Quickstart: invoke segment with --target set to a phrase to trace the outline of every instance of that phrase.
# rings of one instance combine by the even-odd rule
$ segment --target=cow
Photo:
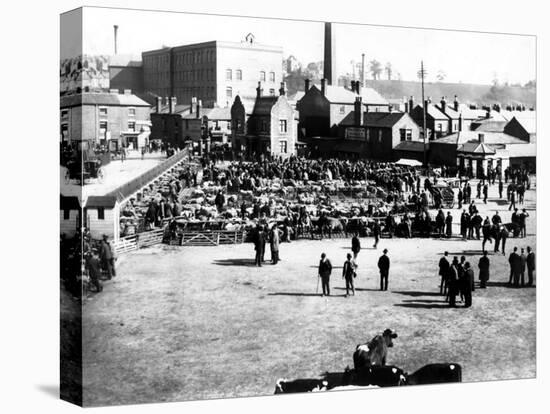
[[[386,363],[387,352],[388,348],[393,347],[393,339],[398,337],[396,333],[390,329],[386,329],[382,334],[377,335],[369,342],[365,344],[358,344],[353,355],[354,367],[356,371],[358,371],[365,367],[373,365],[385,365]]]
[[[462,368],[459,364],[453,363],[435,363],[426,365],[411,374],[406,374],[406,385],[418,385],[442,383],[457,382],[462,382]]]
[[[295,380],[279,379],[276,384],[275,390],[274,394],[293,393],[316,392],[323,391],[327,390],[328,383],[326,380],[318,379],[299,379]]]
[[[372,366],[365,367],[355,372],[355,375],[352,381],[353,385],[364,386],[376,386],[381,387],[400,386],[406,384],[406,375],[404,371],[396,366],[386,365],[370,365]]]

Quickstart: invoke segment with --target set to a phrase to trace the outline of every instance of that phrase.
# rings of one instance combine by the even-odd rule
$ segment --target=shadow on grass
[[[460,252],[448,252],[449,256],[481,256],[483,251],[481,249],[479,250],[464,250]],[[491,253],[489,250],[487,251],[490,253]]]
[[[392,291],[392,293],[394,293],[416,297],[423,296],[443,296],[439,294],[441,293],[430,291],[432,292],[412,291]]]
[[[487,283],[487,287],[504,287],[514,289],[530,288],[534,288],[536,287],[535,285],[529,286],[526,285],[524,286],[515,287],[515,286],[507,282],[494,282],[488,281]]]
[[[323,295],[320,293],[312,293],[292,292],[276,292],[272,293],[268,293],[268,296],[286,296],[305,297],[320,297]],[[329,295],[332,296],[337,296],[335,295]],[[342,296],[346,296],[344,295],[339,295]]]
[[[428,309],[434,309],[438,308],[442,309],[451,307],[447,304],[433,304],[413,303],[402,303],[400,304],[394,304],[394,306],[399,307],[409,308]]]
[[[253,259],[246,259],[240,258],[242,259],[223,259],[215,260],[214,259],[213,264],[223,266],[255,266],[255,260]]]
[[[355,287],[355,291],[361,292],[362,291],[378,292],[382,290],[378,289],[362,288]],[[345,288],[341,287],[334,287],[331,289],[338,290],[345,290]]]

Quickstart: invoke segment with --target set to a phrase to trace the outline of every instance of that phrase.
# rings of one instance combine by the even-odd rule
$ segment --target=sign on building
[[[365,140],[365,130],[364,128],[350,127],[345,130],[345,137],[346,139],[359,140]]]

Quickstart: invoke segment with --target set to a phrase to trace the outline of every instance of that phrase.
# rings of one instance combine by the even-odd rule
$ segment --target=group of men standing
[[[460,295],[465,307],[467,308],[472,306],[472,293],[475,289],[475,279],[473,270],[469,262],[466,261],[465,256],[461,256],[460,263],[456,255],[450,263],[448,259],[448,253],[446,250],[439,262],[439,275],[441,276],[440,293],[446,297],[450,307],[456,307],[456,296]],[[480,270],[479,276],[480,280],[480,288],[486,288],[486,283],[489,278],[489,259],[485,250],[481,259],[478,265]]]
[[[280,260],[279,252],[281,232],[275,223],[269,230],[267,225],[258,224],[253,237],[255,252],[255,266],[261,267],[263,262],[265,261],[265,249],[268,241],[270,245],[271,257],[272,264],[276,265]]]
[[[521,248],[521,254],[516,253],[519,248],[515,247],[509,257],[510,271],[509,284],[514,287],[522,287],[526,286],[528,287],[532,286],[534,281],[535,261],[535,254],[528,245],[526,253],[524,248]],[[525,271],[527,270],[528,280],[526,285],[525,281]]]
[[[349,297],[350,293],[355,296],[355,289],[354,280],[357,276],[357,271],[358,267],[357,260],[358,255],[361,249],[360,241],[357,232],[352,239],[352,253],[347,253],[342,272],[342,277],[345,281],[346,293],[345,297]],[[332,265],[325,253],[322,253],[318,268],[318,277],[322,282],[322,296],[330,296],[330,278],[332,270]],[[380,275],[380,290],[384,291],[388,289],[388,283],[390,264],[390,258],[387,256],[388,250],[385,248],[377,263]],[[377,240],[373,247],[376,248]]]

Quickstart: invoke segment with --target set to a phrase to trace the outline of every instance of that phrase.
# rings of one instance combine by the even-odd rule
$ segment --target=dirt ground
[[[360,254],[356,296],[346,298],[340,270],[350,247],[350,240],[301,241],[281,244],[281,262],[275,266],[268,263],[260,269],[253,266],[254,251],[252,244],[212,247],[180,247],[158,246],[129,254],[119,259],[116,280],[105,284],[103,292],[90,298],[83,307],[84,404],[88,406],[202,399],[273,394],[277,378],[300,378],[317,377],[326,371],[337,372],[352,364],[354,347],[387,328],[397,330],[398,336],[386,362],[411,372],[428,363],[455,362],[463,366],[463,382],[535,377],[536,373],[536,288],[513,289],[507,286],[509,271],[507,256],[490,254],[491,272],[488,289],[475,289],[472,308],[449,309],[439,294],[438,260],[445,249],[453,256],[464,255],[473,265],[476,276],[481,247],[481,241],[454,239],[382,239],[377,250],[372,248],[372,239],[362,239],[363,249]],[[316,269],[321,252],[326,252],[334,267],[331,283],[332,297],[324,298],[316,294],[317,278]],[[535,190],[529,190],[525,206],[530,214],[526,239],[508,239],[507,254],[514,246],[535,248]],[[380,292],[376,262],[383,248],[389,249],[391,264],[388,292]],[[498,209],[505,223],[509,221],[508,204],[491,198],[497,189],[493,186],[487,207],[481,203],[481,212],[491,215]],[[452,210],[455,223],[459,223],[460,209]]]

